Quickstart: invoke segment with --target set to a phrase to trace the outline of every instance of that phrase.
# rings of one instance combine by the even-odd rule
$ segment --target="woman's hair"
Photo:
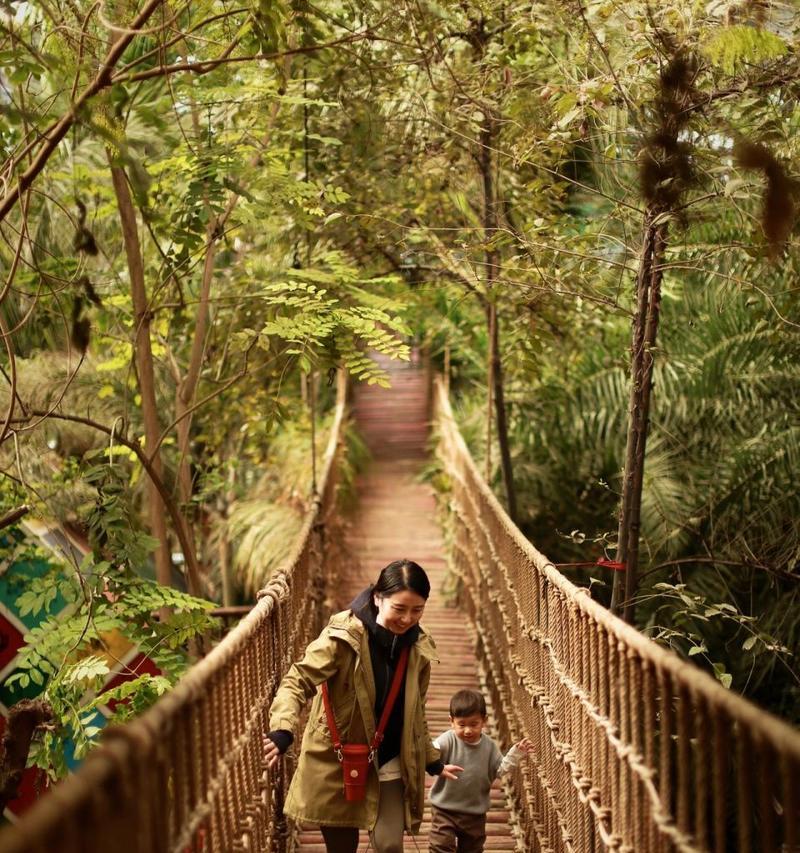
[[[457,691],[451,698],[449,710],[451,718],[468,717],[475,715],[479,715],[485,718],[487,714],[486,702],[482,694],[474,690],[468,689]]]
[[[407,559],[395,560],[383,568],[372,590],[373,595],[385,597],[404,591],[412,591],[427,600],[430,593],[430,582],[426,573],[417,563]],[[376,610],[372,596],[370,596],[371,609]]]

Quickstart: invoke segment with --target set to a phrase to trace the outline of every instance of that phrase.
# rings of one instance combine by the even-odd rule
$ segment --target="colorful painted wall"
[[[84,551],[60,530],[32,523],[3,530],[0,536],[0,679],[0,737],[4,733],[10,707],[21,699],[37,697],[43,688],[31,682],[26,688],[7,684],[7,680],[19,670],[16,664],[20,648],[24,646],[26,633],[47,618],[44,613],[23,615],[16,601],[33,579],[48,572],[53,562],[62,563],[73,557],[82,558]],[[144,673],[157,674],[158,670],[154,663],[117,632],[103,636],[108,662],[112,670],[102,690],[114,687]],[[25,773],[19,797],[6,808],[3,818],[13,821],[27,809],[46,788],[46,780],[43,773],[35,768],[29,768]],[[98,710],[92,725],[103,728],[114,709],[113,701]],[[71,743],[66,743],[67,764],[73,769],[80,763],[72,756]],[[51,613],[63,611],[67,603],[57,597],[50,609]],[[31,543],[44,546],[36,556],[31,556]]]

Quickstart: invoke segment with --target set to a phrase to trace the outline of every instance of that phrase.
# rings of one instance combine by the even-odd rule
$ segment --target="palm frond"
[[[236,544],[234,551],[233,565],[237,580],[246,597],[252,600],[257,590],[263,587],[274,570],[286,561],[299,534],[302,524],[302,514],[293,507],[263,499],[237,501],[231,508],[227,522],[229,536]]]

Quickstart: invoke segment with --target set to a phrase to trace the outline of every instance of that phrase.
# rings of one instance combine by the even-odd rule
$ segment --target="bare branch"
[[[29,505],[25,504],[9,512],[0,519],[0,530],[4,529],[13,525],[17,522],[29,512],[31,508]]]
[[[145,80],[176,73],[189,72],[198,75],[206,74],[225,64],[244,63],[258,61],[273,61],[290,56],[314,53],[318,51],[363,40],[371,36],[373,30],[372,28],[325,43],[299,47],[271,54],[257,54],[245,56],[230,57],[228,48],[219,58],[196,62],[183,62],[156,66],[145,71],[119,75],[111,79],[110,83],[124,83]],[[235,46],[234,42],[229,48]]]

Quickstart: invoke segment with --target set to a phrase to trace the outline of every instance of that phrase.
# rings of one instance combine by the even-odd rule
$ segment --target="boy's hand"
[[[464,768],[457,765],[448,764],[444,766],[444,767],[440,775],[447,779],[454,780],[458,780],[458,776],[457,773],[462,772]]]
[[[517,749],[527,754],[529,754],[533,752],[535,748],[533,744],[530,739],[526,737],[519,741],[515,746]]]

